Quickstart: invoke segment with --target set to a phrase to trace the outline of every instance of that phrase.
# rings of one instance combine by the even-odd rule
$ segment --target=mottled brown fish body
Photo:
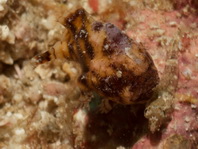
[[[87,89],[92,90],[104,97],[112,100],[118,103],[125,104],[130,104],[141,103],[147,101],[152,94],[154,87],[158,84],[159,80],[158,74],[153,62],[150,56],[146,51],[143,46],[137,43],[131,39],[125,34],[120,30],[112,24],[99,22],[93,20],[84,9],[80,8],[75,11],[65,18],[64,19],[63,24],[68,30],[66,37],[66,43],[64,48],[59,48],[60,53],[61,53],[67,58],[77,61],[81,64],[83,72],[82,76],[79,79],[80,83],[84,85]]]

